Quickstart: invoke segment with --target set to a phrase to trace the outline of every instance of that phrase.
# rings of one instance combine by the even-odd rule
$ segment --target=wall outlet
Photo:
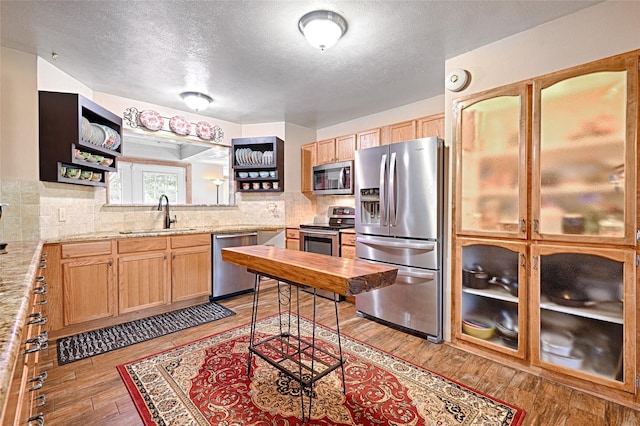
[[[61,207],[59,208],[58,209],[58,218],[59,222],[66,222],[67,218],[66,212],[66,208]]]

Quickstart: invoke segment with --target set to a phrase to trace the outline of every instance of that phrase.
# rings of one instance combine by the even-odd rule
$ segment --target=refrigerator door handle
[[[394,151],[390,156],[389,187],[388,191],[389,195],[389,223],[392,227],[397,225],[397,202],[396,198],[397,194],[396,181],[396,154]]]
[[[386,173],[387,155],[383,153],[380,164],[379,183],[379,206],[380,226],[387,226],[387,215],[386,202],[387,204],[386,190],[387,186]]]
[[[402,242],[386,241],[382,241],[372,238],[358,236],[356,238],[356,242],[364,243],[365,244],[384,247],[402,248],[431,251],[435,250],[435,243],[429,242]]]
[[[398,276],[426,279],[431,281],[435,279],[435,274],[433,273],[426,273],[414,272],[404,271],[399,269],[398,272]]]

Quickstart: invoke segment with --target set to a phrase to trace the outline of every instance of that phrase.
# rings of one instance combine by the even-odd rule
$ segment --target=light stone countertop
[[[12,371],[20,350],[21,343],[19,339],[25,326],[25,321],[29,308],[28,304],[30,299],[33,283],[39,264],[42,242],[9,242],[6,254],[0,255],[0,407],[4,407]]]
[[[208,233],[215,234],[257,231],[271,231],[284,230],[284,226],[240,226],[186,228],[143,230],[123,233],[117,232],[90,233],[43,241],[19,242],[9,242],[6,254],[0,255],[0,409],[4,406],[14,365],[19,353],[21,344],[20,340],[25,324],[25,320],[29,309],[28,305],[35,277],[38,269],[41,251],[44,244],[86,241],[95,240],[133,238]]]

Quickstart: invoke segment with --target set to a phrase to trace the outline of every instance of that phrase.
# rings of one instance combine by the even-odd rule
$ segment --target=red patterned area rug
[[[250,379],[247,375],[248,348],[250,325],[245,325],[167,351],[118,366],[119,371],[145,425],[185,425],[256,426],[277,425],[284,426],[301,424],[300,385],[255,355]],[[306,424],[317,425],[520,425],[525,415],[523,410],[457,383],[349,337],[341,335],[347,395],[343,394],[342,375],[339,368],[317,381],[313,390],[311,418]],[[316,326],[316,345],[333,353],[338,353],[336,332],[322,326]],[[280,333],[278,316],[260,320],[256,327],[258,339]],[[312,328],[309,321],[300,319],[301,335],[310,335]]]

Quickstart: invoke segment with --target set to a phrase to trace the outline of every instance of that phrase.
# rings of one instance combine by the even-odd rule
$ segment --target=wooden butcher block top
[[[291,283],[300,284],[334,292],[346,296],[354,295],[377,288],[394,284],[398,269],[355,259],[351,259],[262,245],[222,248],[222,259],[226,262],[242,266],[253,272]]]

